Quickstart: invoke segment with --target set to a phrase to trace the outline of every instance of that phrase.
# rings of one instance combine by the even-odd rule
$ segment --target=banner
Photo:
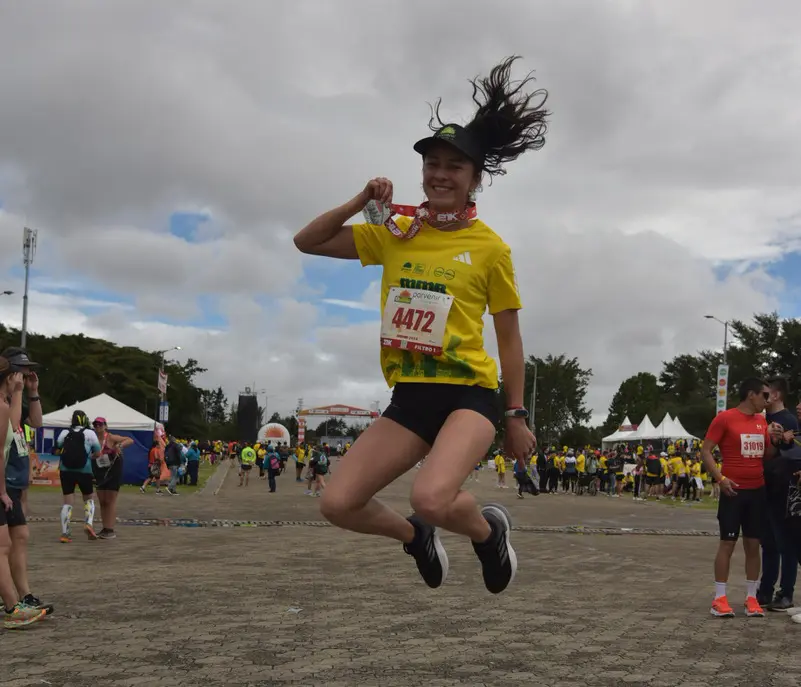
[[[298,445],[302,445],[305,441],[305,437],[306,421],[302,417],[298,419]]]
[[[163,370],[159,370],[158,377],[158,389],[161,394],[166,394],[167,390],[167,374]]]
[[[29,451],[30,463],[30,481],[31,485],[60,486],[59,457],[51,454],[46,453],[38,454],[33,451]]]
[[[726,410],[727,406],[729,367],[727,364],[721,364],[718,368],[716,391],[716,415]]]
[[[166,401],[161,401],[159,408],[159,422],[164,423],[169,422],[169,403]]]

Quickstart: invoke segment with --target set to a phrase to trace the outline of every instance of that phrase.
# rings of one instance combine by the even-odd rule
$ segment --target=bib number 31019
[[[382,318],[381,337],[381,346],[420,352],[429,355],[441,355],[448,315],[453,302],[453,296],[419,289],[407,289],[393,286],[389,291]]]

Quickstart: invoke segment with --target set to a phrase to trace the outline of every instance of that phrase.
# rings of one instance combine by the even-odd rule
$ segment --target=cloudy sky
[[[678,353],[721,345],[722,327],[702,318],[707,311],[725,319],[775,309],[788,316],[801,315],[801,42],[801,4],[792,0],[608,1],[338,0],[70,2],[32,0],[4,3],[0,16],[0,285],[17,293],[0,297],[0,321],[21,324],[22,226],[38,228],[39,243],[30,295],[29,328],[42,333],[80,332],[154,350],[177,345],[209,369],[201,381],[234,394],[247,385],[267,390],[269,411],[289,412],[301,396],[307,404],[388,402],[378,363],[378,271],[353,263],[300,256],[291,236],[315,215],[354,196],[373,175],[392,178],[398,202],[420,203],[420,160],[410,146],[427,131],[428,101],[443,96],[445,118],[466,122],[471,114],[467,78],[484,72],[509,53],[518,53],[550,94],[551,128],[544,150],[524,156],[478,198],[480,214],[512,246],[525,308],[521,314],[526,352],[575,355],[595,372],[588,401],[598,421],[622,379],[641,370],[658,371],[662,362]]]

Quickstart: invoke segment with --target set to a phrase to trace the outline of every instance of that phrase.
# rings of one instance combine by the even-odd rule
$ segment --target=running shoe
[[[746,616],[749,617],[765,617],[765,612],[755,597],[751,596],[746,598],[745,602]]]
[[[412,515],[407,520],[415,527],[415,537],[411,543],[403,545],[404,551],[415,558],[416,564],[419,572],[426,584],[431,588],[437,588],[441,586],[447,577],[449,566],[448,558],[435,528],[416,515]]]
[[[516,554],[510,543],[511,517],[508,512],[503,506],[496,504],[487,504],[480,511],[490,525],[492,532],[487,541],[482,543],[473,542],[473,548],[481,563],[484,582],[487,589],[492,593],[496,594],[505,590],[515,577],[517,566],[517,559]]]
[[[801,614],[796,614],[791,617],[791,621],[795,623],[801,624]]]
[[[51,615],[54,611],[54,606],[51,604],[43,604],[39,598],[32,595],[33,594],[28,594],[23,598],[21,603],[27,607],[39,609],[45,611],[45,615]]]
[[[99,539],[115,539],[117,536],[113,530],[109,530],[104,527],[98,535],[97,535]]]
[[[59,538],[60,543],[70,543],[73,541],[72,540],[71,536],[67,535],[63,535]]]
[[[787,609],[786,613],[791,616],[801,615],[801,607],[794,607]]]
[[[92,526],[87,523],[84,526],[84,530],[89,540],[93,541],[98,538]]]
[[[4,629],[17,629],[24,627],[44,618],[46,614],[45,610],[26,606],[20,602],[13,608],[11,612],[4,611]]]
[[[728,602],[726,596],[721,596],[713,600],[710,612],[712,616],[719,617],[734,617],[735,613]]]

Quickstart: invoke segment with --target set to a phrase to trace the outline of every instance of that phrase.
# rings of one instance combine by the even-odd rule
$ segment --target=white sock
[[[747,597],[756,597],[757,593],[758,581],[747,581]]]
[[[726,596],[727,590],[727,582],[719,582],[715,581],[715,597],[716,599],[721,597]]]
[[[93,499],[84,502],[85,523],[90,526],[94,525],[93,524],[93,520],[95,511],[95,503]]]
[[[66,536],[70,536],[70,521],[72,513],[72,505],[63,504],[62,507],[60,517],[61,521],[62,535]]]

